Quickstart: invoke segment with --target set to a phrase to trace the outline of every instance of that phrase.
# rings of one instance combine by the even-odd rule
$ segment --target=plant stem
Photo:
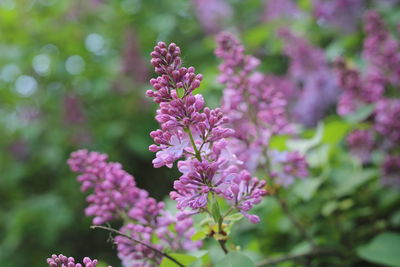
[[[315,256],[320,255],[336,255],[339,253],[338,252],[332,249],[331,249],[316,248],[308,252],[293,254],[289,254],[282,256],[267,258],[259,262],[256,266],[259,267],[276,264],[282,262],[299,259],[305,257]]]
[[[185,131],[186,132],[188,133],[190,140],[192,146],[195,152],[195,154],[196,158],[200,161],[202,161],[200,152],[197,148],[192,134],[190,129],[188,128],[186,128]]]
[[[218,226],[218,234],[222,236],[226,237],[226,233],[223,230],[223,225],[222,227],[224,217],[221,216],[220,211],[219,205],[217,200],[213,193],[212,195],[211,193],[212,199],[212,215],[214,219]],[[221,239],[217,241],[220,245],[225,254],[229,253],[226,247],[226,241],[225,239]]]
[[[109,231],[129,239],[130,240],[142,245],[165,257],[167,258],[176,264],[181,267],[185,267],[185,265],[184,265],[174,258],[166,253],[146,243],[139,240],[133,238],[117,230],[110,227],[102,226],[98,226],[94,225],[89,228],[96,229],[101,229]]]
[[[226,247],[226,240],[220,240],[218,241],[220,245],[220,246],[226,255],[228,252],[228,251]]]
[[[278,192],[275,196],[279,203],[282,209],[286,214],[289,218],[294,226],[298,229],[300,233],[310,244],[312,248],[315,248],[316,246],[313,239],[311,237],[303,226],[295,217],[291,212],[287,204],[284,200],[279,197],[279,193]]]

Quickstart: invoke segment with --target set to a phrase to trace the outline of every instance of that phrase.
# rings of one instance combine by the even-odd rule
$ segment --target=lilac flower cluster
[[[369,130],[362,130],[358,129],[353,131],[348,135],[346,140],[348,145],[350,149],[351,154],[352,154],[359,159],[362,163],[366,163],[369,162],[371,156],[371,152],[372,152],[375,146],[375,140],[373,131]]]
[[[352,32],[356,30],[358,25],[358,21],[361,16],[364,9],[365,1],[355,0],[337,0],[333,1],[325,0],[313,0],[313,12],[319,24],[326,25],[337,29],[343,31],[348,32]]]
[[[387,155],[383,163],[382,170],[383,168],[382,184],[388,186],[400,187],[400,156],[398,155],[395,156],[391,155]]]
[[[343,90],[339,98],[337,109],[338,114],[342,116],[347,115],[354,112],[358,109],[363,105],[375,102],[382,98],[384,91],[384,79],[379,76],[371,74],[366,77],[361,77],[360,73],[356,70],[348,68],[343,60],[340,59],[336,61],[337,71],[339,79],[339,84]]]
[[[87,197],[89,205],[86,209],[86,216],[94,216],[93,220],[93,224],[99,225],[114,219],[120,218],[121,214],[127,214],[139,201],[148,197],[148,193],[136,187],[136,184],[133,177],[122,169],[121,163],[107,163],[107,155],[94,152],[90,152],[86,150],[79,150],[72,153],[68,163],[72,171],[81,173],[77,178],[81,185],[81,190],[85,192],[90,189],[93,189],[93,193]]]
[[[288,152],[287,151],[281,152],[273,150],[270,153],[271,164],[272,168],[271,174],[272,178],[274,178],[276,183],[282,186],[286,187],[293,183],[296,178],[304,178],[309,176],[308,170],[308,166],[304,156],[300,154],[300,153],[296,151]]]
[[[181,66],[180,49],[174,43],[167,45],[160,41],[151,54],[151,62],[159,76],[150,81],[154,90],[147,90],[147,95],[160,105],[155,119],[160,123],[161,129],[151,132],[151,136],[155,143],[148,148],[157,154],[153,162],[155,168],[164,166],[171,167],[174,162],[178,160],[178,167],[182,175],[174,184],[175,191],[170,193],[171,198],[177,201],[177,208],[184,212],[179,217],[184,218],[191,215],[203,212],[210,212],[211,206],[210,199],[218,196],[226,199],[231,202],[232,207],[246,216],[254,224],[260,220],[248,212],[253,205],[260,202],[262,196],[267,193],[263,188],[265,182],[259,181],[250,183],[246,182],[247,176],[240,171],[242,163],[238,160],[228,144],[228,138],[233,136],[234,131],[224,126],[228,121],[220,108],[210,109],[204,105],[204,101],[202,95],[194,95],[193,91],[200,86],[202,75],[196,74],[193,67],[186,68]],[[232,197],[228,197],[225,192],[230,191],[235,192],[238,183],[244,190],[240,198],[246,198],[246,205],[241,201],[233,201]]]
[[[384,136],[394,144],[399,144],[400,140],[400,99],[383,99],[377,103],[375,113],[375,128],[377,132]]]
[[[235,149],[235,153],[241,161],[245,162],[245,167],[252,173],[263,160],[263,149],[268,145],[270,137],[275,134],[286,133],[290,133],[290,127],[287,116],[286,109],[287,102],[282,92],[271,83],[271,79],[261,73],[255,71],[259,64],[259,60],[252,56],[244,54],[244,47],[240,43],[232,34],[224,32],[218,35],[217,40],[218,45],[215,51],[216,56],[223,60],[219,67],[220,71],[219,81],[226,86],[223,93],[222,108],[223,112],[229,116],[230,124],[235,131],[235,139],[231,141],[231,146]]]
[[[79,263],[75,263],[75,259],[72,257],[67,257],[61,254],[59,255],[52,254],[54,255],[50,256],[52,257],[47,259],[47,263],[49,267],[96,267],[99,261],[95,260],[91,260],[90,258],[86,257],[83,259],[83,265]]]
[[[232,16],[232,9],[229,3],[224,0],[192,0],[192,4],[195,10],[198,19],[203,28],[206,33],[211,34],[219,32],[223,27],[225,21],[229,20]]]
[[[400,100],[396,99],[391,99],[383,97],[385,84],[384,78],[368,79],[361,80],[360,75],[356,70],[348,70],[342,69],[341,80],[344,90],[340,98],[338,105],[338,114],[343,115],[350,114],[369,102],[375,104],[375,109],[370,118],[373,123],[373,128],[366,130],[356,130],[350,133],[346,140],[351,153],[363,163],[370,161],[371,153],[375,148],[379,147],[385,151],[390,150],[395,150],[399,143],[400,139]],[[385,186],[390,184],[385,182],[387,175],[386,166],[385,162],[382,167],[383,176],[382,181]],[[378,135],[382,141],[378,143],[379,139],[374,136]],[[397,174],[400,180],[400,171]],[[393,167],[391,173],[394,174]]]
[[[346,115],[355,111],[361,106],[367,103],[375,103],[384,98],[385,86],[392,84],[398,84],[400,80],[400,44],[389,33],[385,28],[384,24],[378,13],[371,11],[366,14],[364,23],[366,36],[364,42],[363,57],[366,62],[366,68],[365,73],[361,74],[356,70],[349,69],[346,65],[343,60],[339,60],[337,64],[339,82],[344,91],[340,96],[338,106],[338,114],[342,115]]]
[[[244,46],[230,33],[221,33],[217,38],[218,46],[215,51],[216,56],[224,60],[219,67],[221,73],[219,79],[225,86],[222,104],[222,110],[229,116],[230,124],[235,131],[235,136],[229,141],[235,153],[241,161],[245,162],[246,169],[252,173],[268,165],[278,164],[284,171],[277,173],[269,173],[270,177],[275,179],[275,183],[289,185],[294,181],[294,177],[302,177],[307,176],[307,164],[304,158],[296,152],[286,153],[284,156],[268,152],[268,148],[270,137],[277,134],[292,133],[292,126],[289,122],[287,111],[287,100],[284,93],[288,93],[291,89],[285,81],[275,77],[264,75],[256,71],[259,60],[249,55],[244,55]],[[289,166],[293,166],[293,170],[289,170]],[[277,87],[282,84],[283,88]],[[294,169],[302,171],[294,171]]]
[[[148,196],[148,192],[137,187],[133,176],[124,171],[120,163],[107,162],[107,155],[85,150],[79,150],[72,153],[68,163],[72,171],[81,173],[77,178],[81,185],[81,191],[94,190],[87,198],[89,205],[86,210],[86,216],[94,216],[93,223],[97,225],[117,219],[124,221],[121,232],[160,250],[168,248],[174,251],[182,249],[191,250],[199,247],[202,243],[191,241],[190,237],[194,232],[193,225],[191,219],[179,220],[164,210],[164,204]],[[145,246],[134,242],[122,236],[117,236],[115,240],[117,243],[119,256],[126,266],[156,266],[162,261],[162,256]],[[158,237],[159,243],[153,244],[154,237]]]
[[[278,1],[270,0],[265,0],[264,2],[264,9],[263,20],[268,21],[276,20],[284,18],[285,19],[291,19],[295,18],[295,19],[299,18],[303,15],[302,14],[299,8],[293,0],[282,0]]]
[[[400,80],[400,45],[397,40],[390,35],[378,13],[374,11],[369,11],[366,15],[364,21],[366,36],[362,55],[366,63],[366,68],[364,74],[348,68],[343,60],[338,60],[337,65],[339,80],[343,90],[338,103],[338,114],[343,115],[351,114],[356,111],[365,104],[374,104],[374,111],[367,119],[373,123],[373,128],[366,130],[357,130],[351,133],[347,139],[348,144],[353,155],[357,157],[364,163],[370,160],[372,150],[379,147],[388,154],[382,165],[382,183],[385,185],[394,185],[400,178],[400,172],[399,168],[393,166],[398,163],[396,153],[399,148],[400,134],[400,99],[388,98],[389,93],[385,89],[391,85],[396,85]]]
[[[371,73],[385,77],[391,84],[398,84],[400,81],[400,46],[397,40],[390,35],[378,13],[374,11],[366,13],[364,21],[364,29],[366,34],[366,38],[364,41],[364,47],[363,56],[367,62],[367,73]]]
[[[305,39],[295,35],[289,29],[283,28],[278,31],[279,36],[284,42],[284,54],[289,57],[290,63],[287,75],[287,79],[292,82],[294,89],[294,93],[292,97],[293,101],[293,116],[295,120],[307,126],[315,126],[317,122],[323,118],[328,109],[336,103],[339,92],[339,87],[332,68],[329,66],[323,50],[314,46]]]

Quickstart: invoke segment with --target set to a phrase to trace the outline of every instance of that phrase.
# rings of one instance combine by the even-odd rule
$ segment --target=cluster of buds
[[[160,41],[151,54],[151,62],[159,76],[151,81],[154,90],[148,90],[147,95],[160,105],[155,119],[160,123],[161,129],[154,131],[150,134],[155,143],[148,148],[157,154],[153,162],[155,168],[166,165],[171,168],[175,160],[182,175],[174,184],[175,191],[170,193],[171,198],[177,201],[177,208],[184,212],[179,217],[184,218],[194,214],[203,213],[213,214],[216,223],[222,226],[223,220],[219,210],[214,206],[219,204],[215,199],[220,198],[225,199],[231,206],[230,212],[236,210],[248,218],[251,222],[256,223],[260,220],[257,216],[249,214],[250,208],[261,201],[261,197],[267,193],[263,188],[265,183],[255,178],[248,179],[250,174],[242,169],[242,163],[231,150],[228,139],[234,135],[234,131],[224,125],[229,121],[220,108],[212,109],[206,107],[202,96],[192,92],[199,87],[202,78],[201,74],[196,74],[193,67],[186,68],[181,66],[180,49],[174,43],[167,45]],[[240,195],[235,197],[231,194],[239,194],[238,187],[239,183],[241,188]]]
[[[363,56],[367,63],[367,73],[371,73],[382,76],[389,82],[393,84],[398,84],[400,81],[400,46],[398,42],[394,37],[390,35],[389,31],[386,29],[383,21],[379,14],[375,11],[370,11],[366,13],[364,20],[364,30],[366,34],[366,38],[364,41],[364,45]]]
[[[178,220],[167,211],[163,202],[159,202],[149,196],[147,191],[138,188],[132,175],[123,170],[121,164],[107,161],[107,155],[85,150],[79,150],[72,153],[68,163],[72,171],[80,173],[78,180],[81,184],[81,191],[92,190],[92,194],[87,197],[89,205],[86,209],[86,216],[94,216],[93,224],[97,225],[107,223],[114,220],[118,220],[124,223],[120,230],[125,236],[120,235],[115,238],[118,250],[118,255],[126,266],[159,266],[163,257],[160,253],[156,253],[150,246],[160,251],[167,249],[174,251],[182,249],[191,250],[198,248],[202,242],[194,242],[190,238],[194,231],[192,219]],[[148,247],[140,243],[135,243],[132,239],[145,243]]]
[[[343,59],[338,59],[335,63],[338,75],[339,84],[343,90],[338,101],[337,111],[339,115],[343,116],[354,112],[363,105],[373,103],[381,99],[384,92],[385,81],[384,78],[375,73],[370,73],[363,77],[357,70],[348,67]]]
[[[91,260],[90,258],[86,257],[83,259],[83,265],[79,263],[75,263],[75,259],[72,257],[68,257],[61,254],[59,255],[52,254],[54,255],[50,256],[52,257],[47,259],[47,263],[49,267],[96,267],[99,261],[95,260]]]

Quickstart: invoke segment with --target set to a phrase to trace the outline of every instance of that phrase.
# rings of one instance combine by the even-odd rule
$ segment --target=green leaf
[[[330,201],[327,203],[322,207],[321,214],[325,216],[326,217],[330,216],[337,208],[338,204],[336,201]]]
[[[189,265],[191,267],[200,267],[204,265],[207,266],[211,261],[210,255],[207,253],[210,253],[206,250],[198,250],[196,251],[189,251],[188,254],[197,258],[197,260]]]
[[[340,202],[338,206],[340,210],[345,210],[349,209],[354,205],[354,201],[352,199],[348,198],[346,199],[345,199],[341,201]]]
[[[307,153],[307,161],[310,167],[312,168],[321,167],[329,165],[329,161],[331,149],[331,145],[324,144],[317,147],[313,149]]]
[[[350,124],[344,121],[335,120],[329,122],[325,124],[325,128],[322,140],[323,143],[327,143],[335,145],[337,144],[343,139],[350,128]]]
[[[190,267],[201,267],[203,264],[201,259],[199,259],[193,262],[189,265],[187,266]]]
[[[282,151],[287,149],[286,144],[287,141],[289,137],[286,135],[275,135],[277,136],[272,136],[272,138],[270,140],[269,147],[272,149],[279,150],[277,151]]]
[[[204,231],[201,230],[197,232],[190,238],[194,241],[196,241],[204,239],[206,237],[206,233],[205,235]]]
[[[95,266],[98,267],[106,267],[110,266],[110,265],[103,261],[99,261],[97,265]]]
[[[271,26],[267,24],[263,24],[261,25],[253,28],[247,31],[244,37],[244,40],[246,44],[250,49],[256,47],[260,46],[271,34]]]
[[[358,123],[363,121],[371,115],[375,108],[375,105],[371,104],[369,105],[367,105],[363,106],[353,113],[349,115],[344,117],[344,119],[350,123],[354,123],[352,124]]]
[[[391,266],[400,266],[400,255],[399,251],[400,245],[400,234],[392,232],[384,232],[373,238],[371,242],[365,245],[358,247],[356,251],[358,256],[363,259],[370,262]]]
[[[391,216],[390,221],[391,225],[395,227],[399,227],[400,225],[400,210],[397,211]]]
[[[181,263],[186,266],[196,261],[197,259],[196,257],[184,254],[171,253],[169,255]],[[160,265],[160,267],[174,267],[178,266],[178,265],[166,257],[165,256]]]
[[[305,154],[307,151],[316,146],[321,142],[324,130],[324,128],[323,124],[319,124],[317,128],[316,132],[312,138],[310,139],[292,140],[288,140],[286,143],[288,148],[292,150],[296,150],[303,154]]]
[[[200,221],[199,226],[203,226],[209,224],[209,223],[213,223],[214,221],[212,217],[211,219],[211,217],[207,215],[207,217]]]
[[[322,184],[323,180],[318,178],[311,178],[303,180],[302,180],[296,183],[293,189],[295,194],[301,198],[305,201],[309,201],[314,195],[316,191],[319,187]]]
[[[239,213],[235,213],[235,214],[230,215],[226,217],[225,218],[224,220],[233,222],[241,220],[243,218],[243,214]]]
[[[217,199],[213,196],[212,195],[211,206],[211,213],[216,223],[219,223],[221,220],[222,219],[220,210],[219,205]]]
[[[345,195],[349,194],[353,192],[359,187],[373,178],[379,173],[376,169],[368,169],[366,170],[358,170],[351,172],[344,172],[345,175],[338,177],[336,177],[340,179],[338,184],[336,187],[335,191],[336,193],[339,197]]]
[[[312,7],[312,4],[310,0],[299,0],[298,2],[298,6],[302,9],[306,11],[310,11]]]
[[[243,254],[239,252],[229,252],[226,256],[216,263],[215,267],[228,267],[226,266],[233,267],[255,267],[254,263],[250,258]]]

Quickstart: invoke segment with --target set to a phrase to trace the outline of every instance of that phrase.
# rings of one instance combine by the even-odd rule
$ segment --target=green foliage
[[[350,122],[351,123],[358,123],[365,120],[367,118],[371,115],[374,110],[375,106],[371,104],[372,105],[366,105],[361,107],[355,112],[347,116],[345,116],[346,121]]]
[[[312,138],[308,139],[294,140],[289,140],[286,142],[287,146],[289,149],[298,151],[303,154],[304,154],[312,148],[318,145],[321,141],[323,136],[324,130],[324,126],[323,124],[319,124]]]
[[[255,267],[255,265],[253,261],[248,257],[242,253],[238,252],[229,252],[222,260],[218,261],[215,265],[215,267],[222,267],[226,266],[239,267]]]
[[[193,256],[183,254],[171,253],[172,254],[168,254],[172,257],[177,261],[184,265],[185,266],[187,266],[197,261],[197,258]],[[176,264],[176,263],[169,259],[165,257],[164,258],[162,262],[161,261],[160,267],[175,267],[180,266]]]
[[[362,258],[370,262],[381,264],[389,266],[400,266],[400,256],[399,252],[400,242],[400,234],[391,232],[384,232],[373,238],[372,241],[365,245],[361,246],[357,248],[357,254]]]

